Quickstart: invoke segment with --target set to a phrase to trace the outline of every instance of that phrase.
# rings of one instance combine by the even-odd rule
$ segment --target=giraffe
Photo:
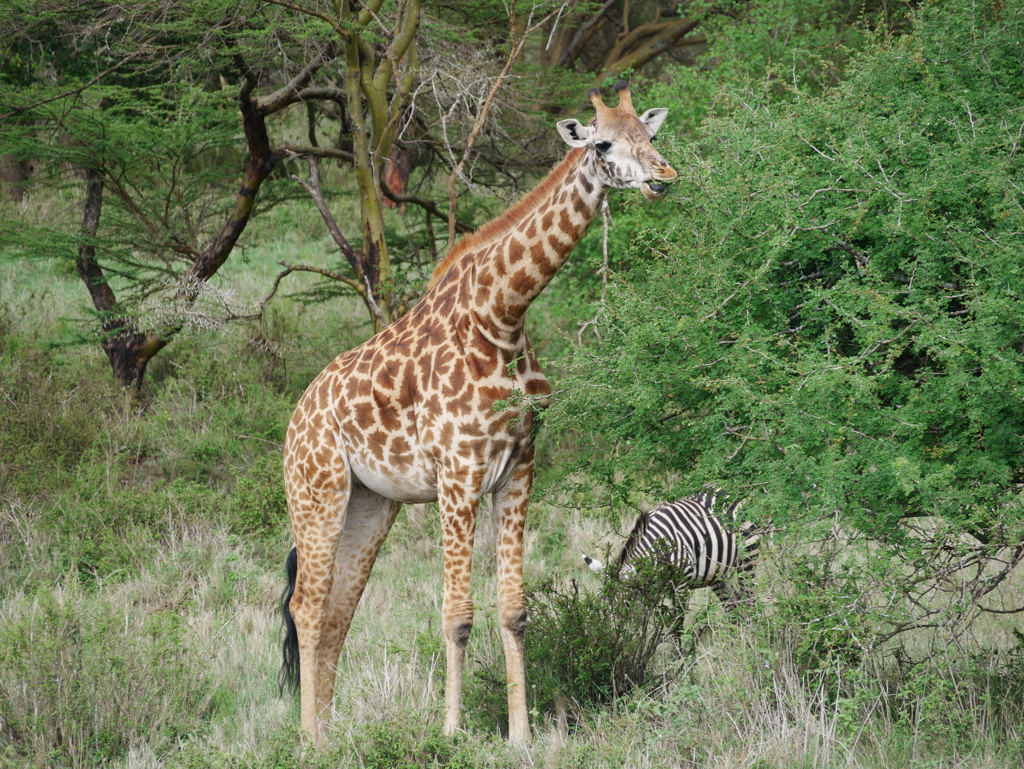
[[[522,581],[522,540],[534,469],[533,409],[543,407],[551,392],[525,334],[525,312],[581,239],[610,188],[638,188],[648,199],[659,199],[676,172],[650,144],[666,116],[666,109],[651,109],[637,116],[628,84],[618,82],[618,106],[605,106],[596,88],[587,93],[597,115],[587,126],[574,119],[558,121],[557,131],[571,149],[539,185],[501,215],[453,245],[435,271],[424,298],[403,317],[360,346],[339,356],[313,380],[299,401],[287,431],[284,452],[285,485],[295,545],[288,559],[289,585],[283,606],[287,631],[282,681],[300,685],[301,727],[316,742],[325,736],[340,652],[376,557],[403,503],[439,502],[443,536],[442,630],[446,648],[444,729],[451,734],[460,728],[464,656],[473,621],[470,575],[478,503],[490,493],[497,541],[497,607],[508,684],[509,740],[520,744],[529,740],[524,663],[524,632],[527,620]],[[496,401],[515,402],[518,393],[530,401],[495,411]]]

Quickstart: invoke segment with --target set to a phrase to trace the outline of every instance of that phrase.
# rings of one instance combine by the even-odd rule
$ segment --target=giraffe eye
[[[608,151],[612,147],[611,142],[607,141],[599,141],[594,144],[597,151],[602,154]]]
[[[655,135],[656,136],[652,136],[648,139],[651,144],[655,143],[657,136]]]

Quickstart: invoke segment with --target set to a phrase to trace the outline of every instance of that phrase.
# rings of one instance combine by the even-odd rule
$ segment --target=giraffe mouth
[[[646,198],[654,200],[664,197],[669,185],[668,182],[651,181],[643,182],[641,186],[641,191]]]

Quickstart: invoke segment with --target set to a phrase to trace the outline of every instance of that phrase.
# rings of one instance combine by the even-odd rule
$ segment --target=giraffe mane
[[[488,243],[509,230],[535,208],[555,188],[560,185],[585,150],[581,148],[573,148],[567,154],[548,174],[541,182],[501,214],[455,242],[433,272],[428,289],[436,285],[461,256],[469,250]]]

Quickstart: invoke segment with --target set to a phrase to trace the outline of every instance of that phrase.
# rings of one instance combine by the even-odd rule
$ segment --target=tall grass
[[[492,671],[502,665],[495,606],[493,524],[482,512],[473,575],[477,609],[467,669],[467,732],[452,739],[442,736],[443,643],[440,632],[441,570],[440,531],[434,506],[406,508],[384,548],[343,652],[331,730],[321,750],[301,750],[296,700],[277,696],[280,630],[277,610],[289,537],[279,474],[282,433],[301,388],[331,357],[366,334],[356,304],[300,305],[285,297],[263,324],[236,325],[185,334],[153,362],[143,404],[134,404],[109,385],[105,359],[96,347],[51,344],[80,318],[85,293],[75,280],[44,264],[0,261],[0,767],[337,767],[795,767],[1020,766],[1024,759],[1024,643],[1014,616],[986,619],[957,645],[913,666],[895,647],[855,660],[824,659],[809,666],[803,627],[784,618],[774,602],[787,594],[786,546],[780,535],[767,551],[758,576],[759,608],[731,622],[707,596],[695,593],[686,629],[652,656],[646,684],[606,701],[570,701],[569,730],[560,729],[553,697],[537,669],[529,696],[535,739],[526,749],[502,741],[503,715],[494,703]],[[618,541],[598,501],[578,492],[536,499],[526,537],[526,577],[590,595],[601,587],[579,560],[579,552],[600,552]],[[247,292],[257,298],[275,272],[272,247],[252,255]],[[1024,599],[1020,577],[1000,588],[1007,607]]]

